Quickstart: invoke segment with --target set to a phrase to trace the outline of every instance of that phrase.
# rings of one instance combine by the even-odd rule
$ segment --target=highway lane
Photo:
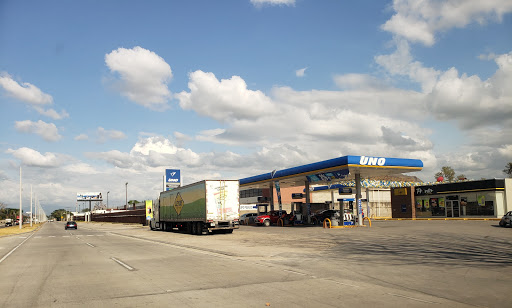
[[[364,277],[354,272],[354,263],[343,266],[331,256],[327,255],[331,263],[323,261],[326,253],[312,242],[313,250],[303,246],[294,248],[287,244],[282,246],[243,244],[253,234],[261,237],[264,232],[283,232],[283,229],[246,229],[249,233],[240,230],[231,235],[195,236],[184,234],[164,232],[153,232],[131,226],[116,225],[104,227],[96,224],[78,224],[79,229],[65,231],[63,222],[45,223],[41,230],[35,233],[18,237],[0,238],[0,247],[15,246],[26,241],[0,264],[1,279],[0,284],[0,307],[77,307],[86,305],[100,307],[113,306],[126,307],[143,306],[166,307],[170,305],[182,307],[264,307],[267,303],[274,307],[334,307],[367,305],[385,307],[407,306],[412,307],[429,307],[433,305],[464,307],[472,305],[437,296]],[[332,235],[320,229],[310,229],[319,234]],[[0,257],[4,256],[8,249],[2,248],[0,252]],[[294,234],[291,229],[287,229],[287,238]],[[301,237],[292,238],[297,244]]]

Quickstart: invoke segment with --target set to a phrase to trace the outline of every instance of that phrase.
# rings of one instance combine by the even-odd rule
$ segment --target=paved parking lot
[[[232,234],[220,234],[208,236],[194,236],[180,233],[151,231],[142,227],[98,225],[94,228],[107,228],[116,233],[158,241],[225,256],[308,275],[337,281],[345,293],[353,294],[353,298],[364,297],[366,304],[371,297],[382,298],[380,287],[393,291],[385,294],[400,297],[403,292],[425,295],[423,297],[414,296],[404,302],[418,305],[446,304],[468,306],[503,307],[510,305],[510,292],[512,281],[512,228],[500,228],[497,221],[374,221],[371,228],[367,227],[344,229],[324,229],[320,227],[272,227],[242,226]],[[316,292],[314,288],[305,292]],[[404,303],[403,298],[397,303]]]

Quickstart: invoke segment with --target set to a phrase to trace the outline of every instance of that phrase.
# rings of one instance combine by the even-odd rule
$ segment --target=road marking
[[[93,248],[94,248],[96,247],[92,244],[88,243],[85,244]]]
[[[66,236],[62,236],[67,238],[71,236],[68,235]]]
[[[0,263],[1,263],[18,248],[34,235],[34,233],[32,234],[24,240],[17,246],[8,253],[1,259],[0,258]]]
[[[57,237],[55,236],[48,236],[51,238]]]
[[[134,268],[117,259],[113,257],[111,257],[112,260],[116,262],[130,271],[136,270]]]
[[[432,304],[439,304],[441,303],[429,301],[420,299],[407,296],[398,294],[390,293],[385,293],[392,296],[400,297],[404,298],[421,302]]]

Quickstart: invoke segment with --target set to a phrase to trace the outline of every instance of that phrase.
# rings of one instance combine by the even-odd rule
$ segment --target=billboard
[[[165,176],[165,190],[167,191],[177,187],[181,186],[181,177],[180,170],[178,169],[166,169]]]
[[[77,193],[77,201],[102,201],[102,196],[101,192],[86,192],[82,193]]]
[[[152,200],[147,200],[145,201],[146,213],[146,220],[151,220],[153,218],[152,207]]]

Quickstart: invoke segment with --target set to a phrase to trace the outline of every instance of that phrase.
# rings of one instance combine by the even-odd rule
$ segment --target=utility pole
[[[22,169],[20,164],[20,191],[19,208],[19,229],[22,229],[22,222],[23,218],[22,213]]]
[[[32,217],[33,213],[32,212],[33,208],[32,205],[33,201],[32,196],[33,198],[32,191],[32,184],[31,187],[31,197],[30,201],[31,199],[30,208],[30,224],[31,228],[33,224],[32,221]]]
[[[125,209],[126,211],[128,203],[126,202],[128,202],[127,199],[127,188],[128,182],[125,183],[126,189],[126,198]]]

